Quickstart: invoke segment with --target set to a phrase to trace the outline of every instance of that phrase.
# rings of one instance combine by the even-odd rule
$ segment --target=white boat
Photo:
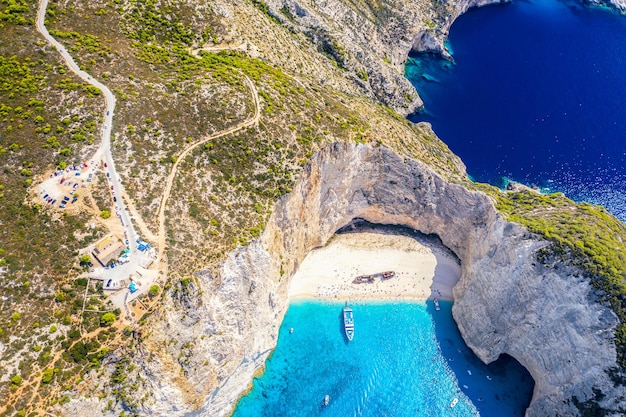
[[[433,303],[434,301],[434,306],[436,311],[439,311],[440,309],[439,300],[436,298],[434,298]]]
[[[454,408],[458,402],[458,398],[454,398],[450,404],[450,408]]]
[[[343,313],[344,329],[347,339],[350,341],[354,338],[354,321],[353,312],[351,308],[346,304],[343,309]]]
[[[326,396],[325,394],[324,401],[324,406],[328,406],[329,404],[330,399],[328,393]]]

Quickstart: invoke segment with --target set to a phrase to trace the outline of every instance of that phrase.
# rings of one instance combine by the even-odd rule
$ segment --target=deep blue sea
[[[551,0],[515,0],[510,4],[475,9],[460,17],[451,28],[449,46],[454,58],[454,64],[431,56],[412,57],[406,67],[406,76],[414,83],[425,103],[425,113],[414,115],[410,119],[430,121],[435,131],[464,162],[472,179],[502,186],[504,177],[553,191],[561,191],[571,198],[603,205],[622,220],[626,222],[626,18],[606,10],[581,6],[582,2]]]
[[[372,302],[351,304],[355,319],[355,337],[349,343],[345,337],[342,325],[342,304],[299,301],[291,304],[282,324],[276,349],[266,363],[266,372],[254,382],[252,391],[240,401],[234,413],[236,417],[316,416],[333,417],[367,416],[372,417],[393,417],[416,416],[441,417],[467,416],[506,417],[522,416],[531,399],[534,382],[525,369],[508,356],[489,366],[483,365],[464,344],[451,315],[451,303],[441,302],[441,311],[435,311],[431,302],[395,303]],[[329,395],[329,406],[323,406],[324,395]],[[449,407],[455,397],[458,402],[453,408]]]

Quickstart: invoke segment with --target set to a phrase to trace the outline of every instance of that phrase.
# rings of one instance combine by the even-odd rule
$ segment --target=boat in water
[[[457,404],[459,400],[457,399],[459,398],[454,398],[450,404],[450,408],[454,408]]]
[[[440,309],[439,301],[436,297],[433,301],[436,312],[437,311],[441,310]]]
[[[329,404],[330,398],[328,394],[326,395],[325,395],[323,403],[324,406],[328,406]]]
[[[349,341],[353,340],[354,334],[354,321],[353,312],[351,308],[346,304],[343,310],[343,316],[344,328],[345,334]]]

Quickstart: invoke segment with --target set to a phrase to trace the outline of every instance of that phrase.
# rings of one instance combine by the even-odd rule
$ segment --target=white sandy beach
[[[419,241],[407,236],[363,232],[335,235],[327,246],[313,251],[306,257],[292,279],[289,290],[290,299],[304,298],[350,300],[361,299],[418,299],[439,298],[445,300],[453,300],[452,289],[460,277],[460,267],[455,259],[444,247]],[[394,271],[397,276],[384,282],[379,279],[374,283],[352,284],[353,279],[359,275],[380,273],[384,271]]]

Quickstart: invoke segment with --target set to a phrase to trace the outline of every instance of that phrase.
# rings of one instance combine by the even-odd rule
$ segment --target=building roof
[[[102,251],[116,239],[113,236],[109,235],[103,238],[95,244],[95,251],[100,252]]]
[[[104,266],[108,264],[112,260],[118,257],[121,251],[124,247],[124,244],[118,240],[110,236],[95,244],[97,245],[92,252],[92,255]],[[104,242],[107,245],[103,245]]]

